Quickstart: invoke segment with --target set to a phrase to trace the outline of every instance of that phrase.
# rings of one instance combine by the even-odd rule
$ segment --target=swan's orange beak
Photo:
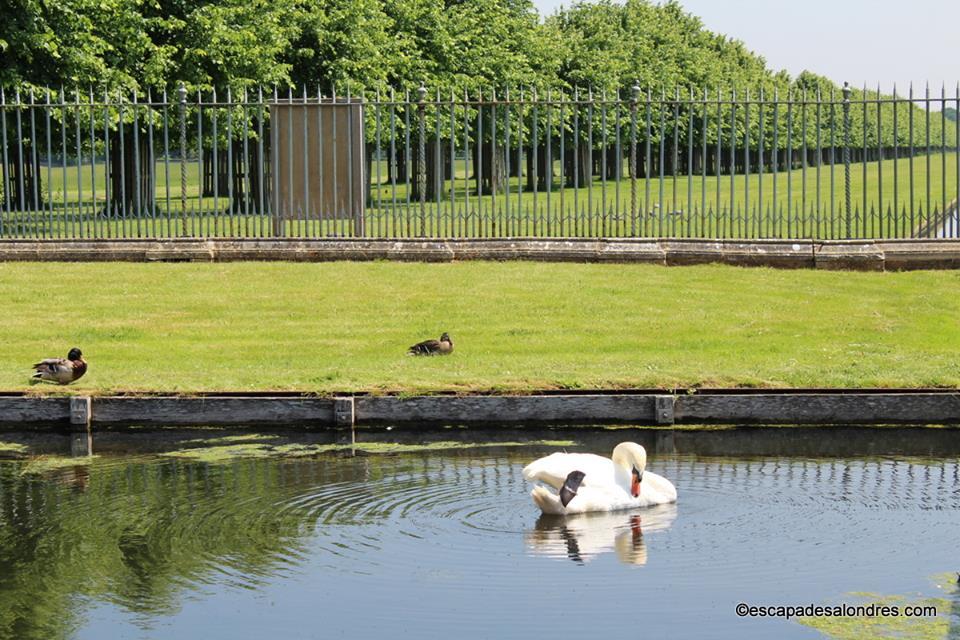
[[[639,497],[640,491],[640,484],[642,480],[642,474],[634,467],[632,471],[631,492],[632,497]]]

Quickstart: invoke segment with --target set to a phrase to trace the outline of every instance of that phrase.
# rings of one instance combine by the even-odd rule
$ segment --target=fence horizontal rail
[[[187,93],[185,89],[125,95],[92,90],[4,89],[0,94],[0,238],[329,237],[637,237],[862,239],[960,236],[960,142],[956,120],[960,99],[960,84],[949,97],[946,90],[884,94],[877,90],[844,88],[842,92],[685,91],[569,92],[514,91],[443,94],[426,90],[355,95],[293,89]]]

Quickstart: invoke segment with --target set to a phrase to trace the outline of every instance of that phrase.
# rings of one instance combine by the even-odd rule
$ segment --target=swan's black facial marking
[[[639,471],[635,466],[632,470],[631,493],[633,497],[639,497],[640,489],[640,485],[642,481],[643,473]]]
[[[577,490],[586,474],[576,470],[569,473],[565,480],[564,484],[559,492],[562,505],[566,507],[573,498],[577,495]]]

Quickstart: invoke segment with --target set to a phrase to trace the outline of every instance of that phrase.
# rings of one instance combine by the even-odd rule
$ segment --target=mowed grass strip
[[[0,263],[0,298],[5,302],[0,331],[0,390],[28,390],[31,363],[80,346],[91,365],[88,374],[68,389],[75,392],[157,391],[165,392],[273,390],[402,392],[673,387],[900,387],[957,386],[960,381],[960,272],[862,273],[748,269],[720,266],[673,268],[638,265],[511,263],[406,264],[348,262],[317,264],[267,263],[191,264],[82,264]],[[404,355],[409,344],[450,331],[457,349],[450,357],[415,358]],[[61,387],[35,386],[35,392],[58,392]]]

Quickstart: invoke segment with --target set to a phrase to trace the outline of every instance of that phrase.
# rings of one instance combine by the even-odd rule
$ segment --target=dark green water
[[[552,432],[546,437],[574,441],[567,449],[608,453],[614,442],[630,439],[643,443],[651,453],[649,468],[673,480],[681,496],[676,506],[568,520],[540,518],[519,471],[526,462],[557,447],[512,444],[390,454],[335,451],[298,457],[274,455],[317,444],[312,437],[275,434],[261,441],[236,440],[234,453],[261,457],[221,457],[213,462],[161,455],[167,451],[200,446],[194,433],[96,435],[95,458],[31,457],[36,453],[69,455],[72,441],[65,435],[0,434],[0,441],[27,447],[0,460],[0,638],[325,638],[686,637],[719,638],[818,637],[818,632],[790,620],[738,618],[733,609],[738,602],[761,605],[855,602],[850,593],[938,595],[929,576],[960,569],[957,540],[960,508],[960,430],[740,430],[698,433],[662,431]],[[946,637],[957,637],[957,615],[945,610]],[[458,440],[484,442],[484,432],[457,432]],[[399,440],[407,434],[394,432],[379,439]],[[960,603],[948,596],[954,613]]]

